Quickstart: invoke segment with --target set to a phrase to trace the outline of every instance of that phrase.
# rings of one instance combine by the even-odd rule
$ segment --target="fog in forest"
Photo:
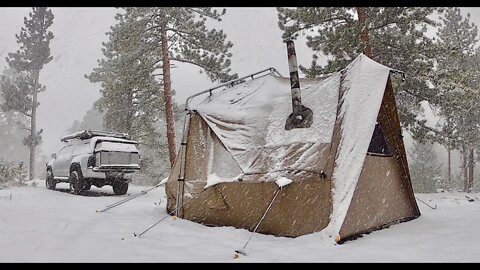
[[[43,129],[42,141],[37,151],[37,158],[40,164],[47,160],[51,153],[57,152],[61,146],[60,137],[67,133],[77,121],[82,122],[86,114],[92,107],[94,102],[100,98],[100,83],[93,83],[83,76],[90,74],[97,65],[97,61],[102,58],[102,43],[108,40],[106,33],[116,22],[114,15],[121,10],[113,8],[51,8],[54,18],[50,31],[55,35],[50,44],[52,60],[41,71],[39,80],[47,89],[38,96],[39,105],[37,111],[37,129]],[[227,8],[226,13],[221,22],[210,22],[209,26],[223,30],[233,45],[230,51],[232,55],[231,71],[243,76],[273,66],[284,76],[288,76],[288,68],[286,47],[282,39],[282,32],[278,26],[277,9],[272,8]],[[188,96],[218,84],[218,82],[213,82],[197,67],[181,63],[174,63],[172,70],[172,89],[175,93],[174,99],[178,105],[183,104]],[[24,24],[23,18],[32,10],[29,8],[0,8],[0,65],[3,69],[7,67],[6,56],[18,49],[15,36]],[[28,163],[28,148],[20,143],[25,131],[16,127],[18,134],[17,141],[0,144],[1,147],[18,146],[13,150],[0,149],[0,159],[8,159]],[[296,49],[299,64],[309,67],[312,60],[313,51],[307,47],[305,37],[301,36],[296,40]],[[452,166],[452,177],[461,178],[462,162],[458,151],[453,151]],[[447,152],[443,146],[435,143],[434,150],[443,171],[446,170]],[[471,22],[480,26],[480,8],[461,8],[462,15],[471,14]],[[431,124],[437,119],[426,105],[425,117]],[[408,152],[412,148],[413,142],[408,132],[404,132]],[[43,167],[39,164],[36,177],[43,177]],[[324,65],[327,59],[323,58],[317,62]],[[181,134],[177,132],[177,141]],[[96,119],[100,124],[102,119]],[[475,172],[477,180],[479,174]]]

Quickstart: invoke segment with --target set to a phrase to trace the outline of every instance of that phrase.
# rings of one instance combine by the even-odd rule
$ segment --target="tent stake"
[[[166,214],[168,215],[164,217],[139,234],[133,233],[134,236],[139,238],[148,231],[154,227],[162,221],[169,217],[169,216],[177,210],[177,208],[184,206],[184,205],[192,200],[201,194],[206,190],[204,189],[203,191],[193,196],[188,200],[186,201],[182,204]]]
[[[434,207],[433,207],[420,199],[417,197],[415,197],[416,199],[429,207],[434,210],[437,209],[437,206],[436,203]]]

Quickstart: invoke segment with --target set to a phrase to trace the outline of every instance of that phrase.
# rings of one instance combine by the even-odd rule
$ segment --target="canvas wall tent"
[[[342,242],[357,235],[418,217],[420,213],[413,194],[408,167],[390,76],[393,70],[376,62],[362,54],[342,71],[328,75],[320,79],[301,81],[303,104],[313,110],[313,125],[309,128],[285,130],[285,120],[291,112],[290,85],[289,78],[281,77],[271,70],[204,93],[188,100],[182,144],[176,161],[166,185],[168,201],[167,210],[174,211],[180,217],[207,225],[220,226],[232,226],[253,230],[278,189],[274,181],[283,176],[294,182],[283,188],[257,231],[262,233],[293,237],[324,230],[338,242]]]

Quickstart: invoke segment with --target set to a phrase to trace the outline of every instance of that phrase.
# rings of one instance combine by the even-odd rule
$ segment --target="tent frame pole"
[[[186,99],[185,108],[186,111],[190,111],[190,107],[189,104],[192,99],[198,96],[208,93],[211,95],[213,91],[223,87],[229,87],[245,82],[245,79],[251,78],[253,80],[255,76],[259,75],[260,74],[265,73],[264,75],[258,77],[260,77],[274,73],[281,77],[283,77],[275,68],[271,67],[260,71],[240,78],[232,80],[214,87],[200,92],[196,94],[190,96]]]
[[[188,135],[188,131],[190,123],[191,113],[193,112],[189,111],[186,114],[184,124],[182,141],[181,142],[180,166],[179,175],[177,181],[177,192],[176,201],[175,216],[179,216],[183,214],[180,208],[183,206],[184,184],[185,178],[186,150]]]

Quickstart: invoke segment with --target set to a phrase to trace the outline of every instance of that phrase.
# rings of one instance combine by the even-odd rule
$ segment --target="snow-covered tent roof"
[[[267,183],[287,175],[281,172],[289,172],[289,176],[294,182],[305,178],[295,179],[295,174],[328,172],[331,183],[331,206],[330,221],[325,231],[333,235],[338,233],[343,224],[364,166],[369,146],[384,98],[391,69],[372,60],[362,53],[343,70],[318,79],[300,81],[302,103],[313,111],[313,122],[311,127],[285,130],[285,121],[292,111],[290,79],[271,73],[210,93],[206,98],[189,107],[200,116],[231,156],[223,154],[222,159],[218,158],[212,143],[212,150],[205,150],[203,158],[207,168],[206,179],[195,179],[197,185],[203,183],[204,190],[219,183],[243,181],[245,175],[262,174],[262,177],[249,178],[253,181]],[[186,192],[191,189],[187,185]]]
[[[302,81],[304,105],[313,109],[313,123],[310,128],[285,130],[285,121],[292,110],[291,103],[289,78],[281,77],[271,74],[237,85],[220,92],[214,93],[198,105],[191,107],[197,111],[207,123],[236,161],[239,168],[239,173],[268,173],[282,169],[312,171],[320,171],[319,163],[322,156],[322,146],[330,142],[335,121],[340,75],[336,74],[326,79],[319,81]]]

